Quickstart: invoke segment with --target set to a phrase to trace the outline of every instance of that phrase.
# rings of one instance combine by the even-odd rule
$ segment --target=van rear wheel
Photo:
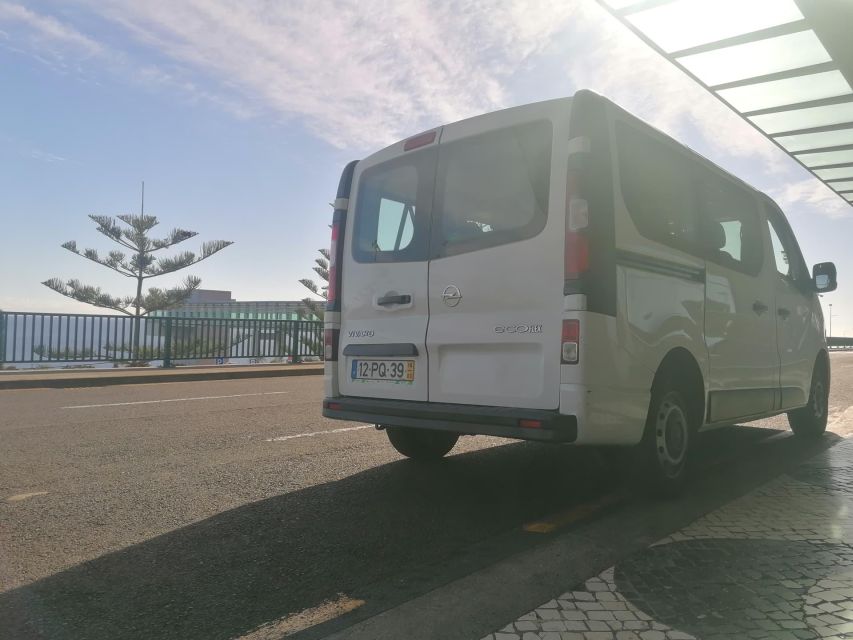
[[[819,362],[813,373],[809,400],[806,406],[788,413],[789,424],[795,436],[806,439],[817,438],[823,435],[826,429],[828,414],[828,403],[829,387],[825,368]]]
[[[641,453],[645,474],[655,492],[662,495],[675,495],[680,491],[686,478],[689,454],[695,429],[691,419],[692,414],[681,391],[671,384],[658,384],[653,391],[648,417],[641,446]]]
[[[399,453],[411,459],[425,461],[440,459],[454,447],[460,434],[444,431],[419,429],[404,427],[386,426],[386,430],[390,443]]]

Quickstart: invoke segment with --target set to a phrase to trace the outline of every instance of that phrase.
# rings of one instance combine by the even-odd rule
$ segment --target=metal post
[[[832,303],[829,303],[829,336],[831,339],[832,335]]]
[[[164,336],[164,342],[163,365],[164,368],[169,368],[172,366],[171,361],[171,355],[172,323],[172,318],[168,315],[165,319]]]
[[[300,361],[298,345],[299,345],[298,322],[294,320],[295,321],[290,321],[291,326],[290,339],[291,360],[294,365]]]
[[[4,312],[0,312],[0,364],[5,363],[6,359],[6,337],[7,333],[6,328],[8,315]]]

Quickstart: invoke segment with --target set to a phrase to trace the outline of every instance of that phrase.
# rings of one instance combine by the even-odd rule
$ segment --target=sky
[[[726,107],[650,49],[591,0],[330,1],[120,0],[0,1],[0,307],[5,310],[92,312],[94,308],[64,298],[39,283],[51,277],[78,278],[116,295],[132,295],[133,282],[60,248],[67,239],[106,251],[111,244],[96,231],[86,215],[139,212],[141,181],[145,180],[145,212],[159,217],[164,235],[176,225],[200,232],[186,247],[221,238],[236,244],[187,271],[150,282],[153,286],[172,286],[188,272],[200,276],[204,288],[231,290],[239,300],[297,299],[307,295],[298,278],[309,277],[317,249],[327,246],[332,202],[342,166],[390,143],[436,125],[502,108],[569,95],[582,88],[596,90],[776,199],[795,229],[807,262],[835,261],[839,272],[839,290],[822,298],[833,305],[833,335],[853,335],[853,258],[847,244],[853,236],[853,209]]]

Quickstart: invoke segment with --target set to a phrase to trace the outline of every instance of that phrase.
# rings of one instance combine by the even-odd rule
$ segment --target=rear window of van
[[[438,256],[465,252],[515,241],[534,236],[542,230],[546,224],[550,179],[552,127],[548,121],[541,121],[494,131],[441,146],[437,171],[433,255]]]
[[[549,196],[552,128],[548,121],[540,121],[497,130],[402,156],[366,170],[359,180],[353,239],[353,255],[358,262],[396,262],[415,261],[470,251],[524,239],[538,234],[545,226]]]
[[[401,262],[426,260],[429,244],[430,213],[436,152],[433,148],[412,153],[368,169],[362,175],[359,181],[353,240],[353,255],[358,262]]]

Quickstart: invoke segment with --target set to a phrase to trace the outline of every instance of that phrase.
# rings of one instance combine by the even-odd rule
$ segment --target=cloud
[[[54,163],[63,162],[67,160],[66,158],[55,154],[38,149],[31,149],[28,156],[36,160],[48,163]]]
[[[344,3],[334,0],[275,3],[247,0],[238,4],[209,0],[196,0],[179,4],[166,0],[131,3],[115,0],[101,0],[96,6],[110,19],[124,26],[138,41],[204,74],[208,79],[237,88],[258,105],[284,117],[299,120],[316,135],[340,148],[375,148],[427,127],[507,105],[506,79],[523,67],[529,57],[542,50],[575,10],[551,0],[507,3],[496,0],[466,0],[454,3],[424,3],[371,0]]]
[[[832,191],[825,185],[813,178],[808,178],[803,180],[787,184],[776,190],[771,194],[780,206],[784,209],[799,206],[805,207],[811,211],[821,214],[833,219],[842,218],[847,218],[851,216],[851,205]]]
[[[0,22],[24,25],[28,37],[94,56],[116,75],[147,87],[163,87],[196,101],[212,103],[239,118],[266,117],[297,123],[333,146],[357,152],[369,151],[429,127],[530,100],[522,87],[541,82],[558,96],[560,87],[593,88],[679,140],[691,140],[713,160],[740,174],[746,162],[752,175],[765,187],[800,179],[799,167],[785,154],[695,82],[659,56],[591,0],[462,0],[452,3],[431,0],[396,2],[389,0],[291,0],[287,2],[204,0],[75,0],[76,15],[90,13],[88,24],[106,27],[97,42],[71,25],[0,0]],[[827,216],[847,208],[842,200],[833,205],[816,195],[828,191],[813,179],[794,183],[785,194],[792,203],[797,197],[810,206],[826,203]],[[556,73],[544,71],[540,64],[545,57],[560,60]]]
[[[71,47],[87,55],[96,55],[102,53],[103,49],[100,44],[85,35],[70,25],[62,23],[53,17],[38,14],[21,5],[0,1],[0,24],[22,25],[27,32],[27,37],[32,43],[41,47],[52,46],[57,44]]]
[[[185,72],[170,72],[151,64],[136,68],[133,81],[148,87],[165,88],[178,91],[183,94],[192,102],[207,102],[229,113],[236,118],[243,120],[258,115],[258,110],[253,108],[245,101],[223,92],[211,92],[201,87],[196,83],[188,79]]]

